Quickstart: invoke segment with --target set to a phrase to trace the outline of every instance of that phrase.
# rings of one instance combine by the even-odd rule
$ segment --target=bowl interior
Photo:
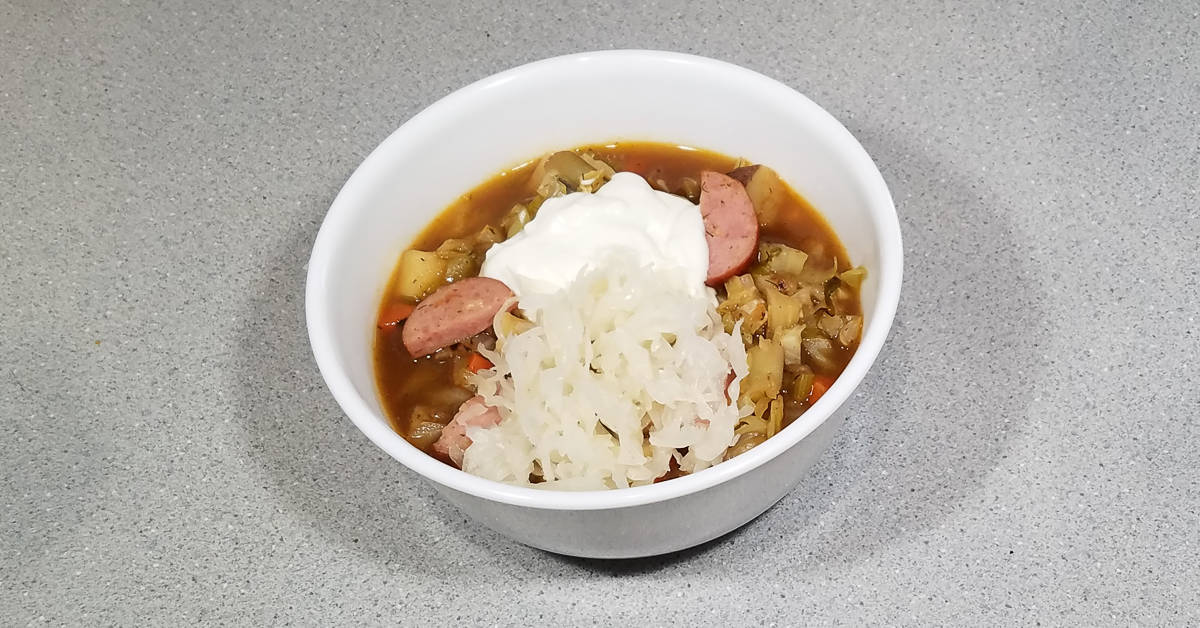
[[[446,97],[408,122],[379,146],[353,175],[334,202],[314,248],[308,287],[309,331],[323,373],[347,413],[379,445],[410,466],[419,452],[388,429],[376,394],[372,362],[373,322],[386,281],[403,248],[450,202],[499,171],[552,150],[612,140],[650,140],[696,146],[771,165],[827,218],[855,261],[871,270],[862,290],[865,324],[860,370],[853,382],[834,387],[825,416],[844,400],[874,358],[892,320],[899,278],[899,235],[890,198],[875,166],[845,129],[815,104],[783,85],[737,66],[685,55],[622,51],[576,55],[543,61],[491,77]],[[813,430],[823,416],[809,418]]]

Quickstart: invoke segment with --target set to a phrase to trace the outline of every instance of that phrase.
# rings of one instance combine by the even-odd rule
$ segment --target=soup
[[[500,173],[456,200],[427,227],[401,256],[381,303],[374,350],[378,394],[393,428],[413,445],[443,461],[493,479],[550,488],[617,488],[647,484],[694,472],[746,452],[787,427],[830,387],[857,349],[863,327],[858,291],[866,271],[852,266],[843,246],[820,214],[767,167],[691,147],[643,142],[621,142],[560,151]]]

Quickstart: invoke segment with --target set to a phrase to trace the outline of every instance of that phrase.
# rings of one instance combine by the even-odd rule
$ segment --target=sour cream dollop
[[[708,268],[708,248],[703,220],[697,207],[686,199],[651,188],[641,176],[622,171],[595,193],[573,193],[547,200],[521,232],[509,240],[494,245],[488,250],[480,275],[502,281],[519,296],[531,293],[550,293],[567,288],[584,270],[613,252],[631,256],[642,266],[659,270],[674,269],[682,288],[694,294],[703,290]]]

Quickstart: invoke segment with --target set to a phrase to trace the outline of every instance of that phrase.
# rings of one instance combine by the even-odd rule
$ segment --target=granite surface
[[[0,1],[0,416],[0,616],[6,625],[211,624],[644,625],[949,624],[1195,625],[1200,622],[1200,277],[1200,18],[1195,2],[1010,4],[970,10],[945,4],[650,2],[633,7],[574,0],[520,3],[138,2],[70,3]],[[801,90],[843,121],[876,159],[897,201],[905,236],[906,278],[895,330],[828,455],[785,500],[737,533],[677,555],[621,563],[568,559],[516,545],[466,520],[421,480],[374,447],[341,415],[313,364],[303,323],[303,267],[320,221],[341,184],[371,149],[404,120],[454,88],[515,64],[574,51],[624,46],[702,53],[759,70]]]

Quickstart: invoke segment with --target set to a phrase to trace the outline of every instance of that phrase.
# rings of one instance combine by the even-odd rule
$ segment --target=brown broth
[[[447,394],[456,361],[465,359],[465,351],[441,351],[432,356],[414,358],[403,347],[399,326],[377,329],[374,351],[376,382],[384,410],[393,428],[405,438],[409,438],[411,417],[415,408],[421,406],[440,423],[451,419],[462,399],[453,393]],[[496,226],[514,204],[525,202],[533,197],[528,180],[536,164],[535,159],[495,175],[455,201],[435,218],[414,240],[410,248],[431,251],[447,239],[469,236],[487,225]],[[589,151],[618,171],[633,171],[652,181],[663,180],[671,191],[678,190],[684,177],[698,179],[702,170],[729,171],[737,165],[737,159],[709,151],[667,144],[647,142],[621,142],[580,147],[575,152]],[[786,200],[781,204],[777,221],[761,227],[759,240],[782,243],[809,253],[809,263],[828,269],[835,261],[839,269],[852,267],[845,249],[823,217],[795,191],[785,185]],[[793,402],[785,406],[785,425],[794,420],[808,406]],[[380,308],[400,299],[393,290],[396,277],[394,271]],[[853,354],[853,349],[845,349],[840,356],[839,374]],[[414,442],[416,446],[429,451],[427,446]]]

